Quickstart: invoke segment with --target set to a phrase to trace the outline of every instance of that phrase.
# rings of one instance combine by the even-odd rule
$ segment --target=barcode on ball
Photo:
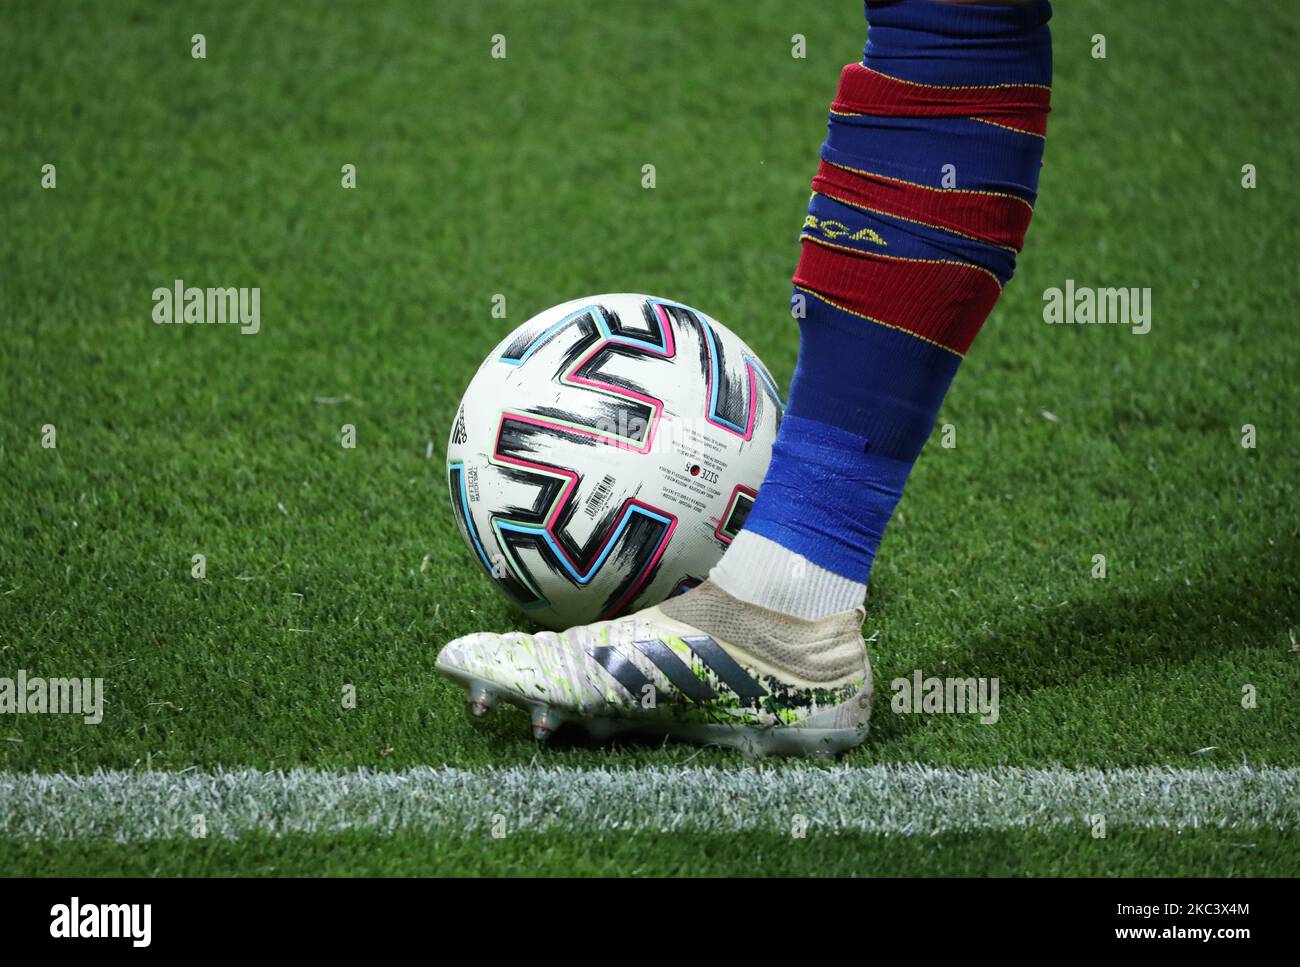
[[[609,499],[612,493],[615,480],[613,476],[607,474],[587,500],[585,507],[585,513],[589,518],[593,518]]]

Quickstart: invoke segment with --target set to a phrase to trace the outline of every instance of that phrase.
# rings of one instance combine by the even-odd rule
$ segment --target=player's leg
[[[1009,278],[1031,214],[1043,144],[1051,71],[1048,0],[1012,6],[946,4],[928,0],[902,0],[866,7],[871,30],[863,64],[850,65],[842,75],[805,228],[794,301],[801,328],[800,358],[772,463],[748,523],[713,574],[701,587],[626,618],[554,633],[466,636],[443,648],[437,668],[470,688],[472,706],[485,711],[498,697],[529,707],[542,738],[563,718],[578,717],[596,731],[628,728],[735,745],[757,752],[837,752],[863,741],[870,709],[872,677],[860,631],[866,580],[878,543],[960,361]]]
[[[801,349],[787,410],[767,476],[746,526],[710,577],[730,595],[748,602],[812,620],[861,605],[876,550],[958,365],[1010,276],[1032,212],[1043,148],[1051,69],[1048,3],[971,7],[907,0],[868,7],[870,35],[863,63],[844,69],[803,234],[803,252],[795,278],[794,306],[800,318]]]

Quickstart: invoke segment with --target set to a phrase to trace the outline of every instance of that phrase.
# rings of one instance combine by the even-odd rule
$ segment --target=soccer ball
[[[449,439],[447,471],[454,516],[472,554],[503,593],[541,624],[557,629],[613,617],[657,603],[702,581],[744,523],[769,461],[783,405],[769,372],[741,339],[709,316],[681,304],[650,296],[621,293],[572,300],[535,315],[500,343],[478,369],[460,403]]]

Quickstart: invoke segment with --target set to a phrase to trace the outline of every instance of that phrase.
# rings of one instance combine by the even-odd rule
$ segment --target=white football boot
[[[501,700],[531,711],[534,736],[543,741],[565,722],[579,723],[597,740],[626,732],[737,748],[749,754],[836,755],[859,745],[866,737],[873,693],[871,669],[860,630],[866,612],[859,608],[816,621],[802,620],[737,600],[710,582],[628,617],[552,632],[466,635],[445,645],[435,667],[445,675],[467,687],[471,713],[482,716]]]

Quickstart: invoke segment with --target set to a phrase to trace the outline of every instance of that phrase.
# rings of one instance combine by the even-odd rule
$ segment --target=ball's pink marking
[[[757,385],[757,377],[754,365],[747,357],[746,362],[749,378],[749,407],[746,430],[744,436],[745,441],[751,439],[756,421],[756,416],[758,396]]]
[[[721,525],[730,518],[732,510],[737,500],[737,496],[741,491],[747,494],[752,498],[756,498],[757,491],[746,486],[738,484],[734,488],[723,514],[719,519],[715,527],[714,533],[718,540],[728,546],[734,539],[721,532]]]
[[[614,395],[631,398],[650,406],[652,417],[646,435],[646,441],[643,447],[632,447],[637,452],[645,453],[650,450],[655,432],[663,409],[662,401],[653,397],[620,387],[573,375],[594,356],[608,345],[610,341],[602,341],[591,352],[576,363],[563,377],[565,382],[575,385],[580,385],[609,392]]]
[[[749,381],[749,407],[746,426],[743,432],[716,420],[710,412],[705,413],[706,421],[725,431],[738,436],[747,441],[752,439],[756,419],[757,403],[757,395],[756,391],[757,377],[753,362],[747,357],[743,357],[746,365]],[[713,366],[710,366],[706,374],[706,400],[712,400],[712,376]],[[709,341],[704,339],[705,350],[712,359],[713,354]],[[699,321],[701,326],[708,326],[708,321],[702,318]],[[720,370],[720,360],[713,360],[719,363]]]
[[[499,447],[500,436],[506,417],[539,426],[574,432],[573,428],[513,414],[503,414],[497,436],[497,444],[494,448],[494,457],[504,462],[545,473],[559,474],[567,479],[567,483],[553,504],[545,525],[544,529],[553,539],[560,552],[577,571],[579,563],[572,558],[559,539],[555,529],[558,519],[577,484],[578,476],[575,472],[558,467],[502,454]],[[639,500],[629,499],[625,503],[618,521],[608,529],[595,555],[597,560],[618,529],[618,525],[630,511],[632,506],[639,506],[669,519],[669,526],[649,564],[643,571],[641,580],[634,586],[633,591],[639,588],[662,555],[677,524],[677,517]],[[631,596],[624,595],[614,610]],[[586,578],[589,572],[583,572],[582,576]]]
[[[675,357],[675,342],[672,330],[671,322],[667,315],[665,307],[662,303],[654,303],[655,310],[660,322],[661,332],[664,338],[665,348],[663,355],[667,357]]]
[[[522,422],[544,427],[551,427],[572,432],[578,432],[569,427],[557,425],[511,413],[503,413],[497,435],[497,443],[494,447],[494,457],[504,462],[520,466],[547,474],[558,474],[566,478],[568,482],[555,502],[545,529],[550,533],[554,523],[576,485],[578,477],[576,472],[555,466],[540,463],[516,457],[508,456],[500,452],[500,435],[507,417]]]
[[[577,434],[596,440],[610,439],[592,431],[545,420],[535,416],[503,411],[499,425],[493,456],[503,462],[548,474],[560,474],[568,481],[553,505],[543,530],[554,540],[554,545],[577,571],[578,565],[567,552],[555,532],[557,520],[576,486],[578,478],[577,473],[554,466],[505,455],[500,452],[500,435],[507,418],[543,428]],[[607,391],[615,395],[633,398],[650,406],[653,416],[643,447],[627,447],[637,453],[649,453],[662,414],[663,404],[661,400],[620,387],[572,375],[609,344],[618,340],[602,338],[592,350],[570,368],[562,377],[564,381]],[[633,506],[639,506],[669,519],[669,525],[650,560],[635,583],[605,615],[613,615],[638,594],[664,553],[679,521],[677,517],[638,500],[628,499],[615,525],[609,528],[594,557],[599,558]],[[667,358],[675,357],[675,342],[670,321],[662,304],[655,303],[655,309],[660,325],[665,349],[633,343],[649,352]],[[754,403],[751,399],[750,421],[752,430]],[[751,369],[751,391],[754,376]]]
[[[677,521],[676,516],[652,506],[635,498],[629,498],[624,504],[616,525],[610,528],[603,539],[596,553],[597,558],[603,552],[617,530],[617,524],[622,522],[631,512],[632,507],[637,506],[669,519],[669,526],[649,564],[644,570],[642,580],[650,571],[661,556],[676,525]]]
[[[618,613],[627,603],[635,598],[661,558],[667,547],[677,524],[677,516],[669,514],[638,501],[629,501],[629,503],[635,503],[670,519],[669,527],[647,566],[642,571],[641,575],[633,586],[601,616],[601,621]]]
[[[670,322],[662,305],[655,303],[655,309],[660,325],[664,346],[662,350],[636,341],[631,343],[611,338],[603,338],[585,355],[566,371],[562,377],[563,381],[572,385],[579,385],[608,392],[614,395],[637,400],[650,407],[652,415],[647,431],[645,444],[628,448],[635,452],[646,453],[650,451],[663,413],[663,401],[657,398],[621,387],[574,375],[593,358],[612,343],[623,345],[633,345],[649,353],[666,358],[675,357],[675,343]],[[591,437],[600,439],[599,434],[587,433]]]

